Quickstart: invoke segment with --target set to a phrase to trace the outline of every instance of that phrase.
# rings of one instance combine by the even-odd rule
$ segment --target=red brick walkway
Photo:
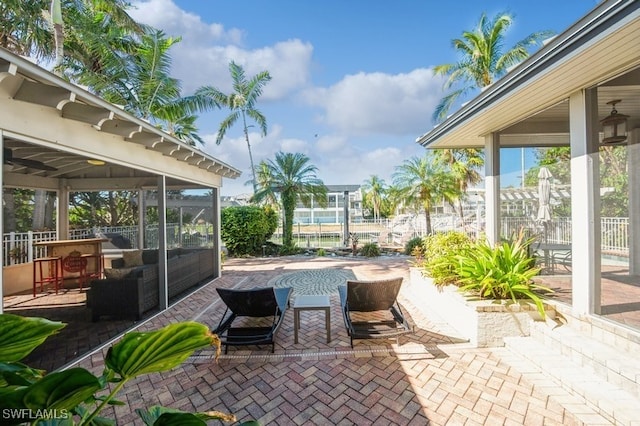
[[[584,424],[561,406],[570,397],[555,387],[536,382],[535,375],[501,355],[500,350],[470,348],[467,343],[458,343],[446,326],[428,313],[429,301],[415,300],[404,285],[400,300],[410,321],[416,326],[415,334],[402,337],[398,346],[394,341],[357,341],[352,350],[338,307],[337,295],[332,296],[332,342],[326,343],[323,314],[319,312],[303,312],[300,342],[293,344],[293,311],[288,311],[273,354],[268,347],[230,348],[228,355],[215,362],[211,351],[203,351],[169,373],[144,376],[129,384],[119,396],[129,404],[105,413],[116,418],[118,424],[140,424],[134,408],[159,404],[190,411],[218,410],[234,413],[242,422],[254,418],[264,425],[336,424],[341,425],[561,425]],[[158,328],[171,322],[194,319],[214,327],[222,314],[224,308],[216,296],[215,287],[245,288],[263,285],[277,275],[297,270],[323,268],[349,268],[359,278],[408,277],[409,265],[405,257],[375,260],[326,258],[234,259],[225,262],[223,276],[140,326],[142,330]],[[103,367],[103,353],[97,353],[80,361],[80,365],[100,373]]]

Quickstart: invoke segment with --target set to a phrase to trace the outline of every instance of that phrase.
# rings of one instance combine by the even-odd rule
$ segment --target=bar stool
[[[104,255],[101,253],[95,253],[93,254],[82,254],[81,257],[88,260],[86,262],[92,261],[94,267],[90,268],[88,263],[85,273],[86,273],[86,282],[92,279],[98,279],[102,278],[103,273],[104,269]]]
[[[43,285],[53,283],[57,295],[58,289],[62,287],[63,282],[62,265],[62,257],[44,257],[42,258],[37,258],[33,260],[33,296],[36,297],[36,290],[38,283],[40,286],[40,292],[43,292]]]

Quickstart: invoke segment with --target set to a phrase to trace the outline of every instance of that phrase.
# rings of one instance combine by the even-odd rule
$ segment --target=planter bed
[[[529,336],[532,321],[542,321],[534,303],[525,300],[516,302],[509,300],[470,300],[458,291],[458,287],[451,285],[439,289],[433,283],[432,278],[422,276],[422,269],[412,268],[410,273],[411,291],[420,297],[427,305],[428,309],[434,312],[472,344],[477,347],[495,347],[504,346],[503,337],[522,336]],[[555,318],[555,312],[552,306],[545,305],[545,311],[548,318]]]

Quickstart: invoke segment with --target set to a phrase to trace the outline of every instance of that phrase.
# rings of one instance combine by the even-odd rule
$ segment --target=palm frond
[[[229,128],[232,127],[241,115],[240,111],[235,110],[231,112],[231,114],[224,119],[221,123],[218,130],[218,134],[216,138],[216,144],[219,145],[224,137]]]

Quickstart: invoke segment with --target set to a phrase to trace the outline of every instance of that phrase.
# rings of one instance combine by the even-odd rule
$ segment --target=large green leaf
[[[146,409],[136,409],[136,412],[147,426],[173,426],[203,426],[207,424],[207,420],[220,420],[228,422],[235,422],[237,418],[233,415],[215,411],[195,413],[190,413],[168,407],[158,406],[153,406]]]
[[[43,370],[34,369],[22,363],[15,362],[4,363],[6,362],[0,362],[0,387],[15,385],[26,386],[40,379],[45,375]]]
[[[68,370],[52,373],[46,376],[41,380],[29,387],[24,397],[24,402],[25,406],[31,409],[46,409],[70,410],[85,401],[101,388],[98,378],[93,375],[86,370],[81,368],[74,368]]]
[[[0,361],[11,362],[19,361],[30,353],[48,337],[63,328],[65,324],[41,318],[23,317],[10,314],[0,314]]]
[[[23,399],[28,389],[27,387],[21,386],[9,386],[7,387],[0,388],[0,409],[3,413],[7,409],[19,409],[24,408]]]
[[[110,348],[105,360],[106,365],[126,379],[142,374],[166,371],[177,366],[187,359],[194,351],[215,344],[219,345],[219,341],[216,335],[212,334],[207,326],[194,322],[184,322],[169,325],[159,330],[148,332],[137,332],[127,333],[120,342]]]

